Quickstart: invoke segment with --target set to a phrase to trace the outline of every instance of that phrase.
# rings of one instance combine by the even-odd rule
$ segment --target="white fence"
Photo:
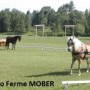
[[[68,85],[71,84],[86,84],[90,83],[90,80],[82,80],[78,81],[62,81],[60,82],[64,85],[64,89],[67,90],[68,90]]]
[[[63,51],[67,51],[67,48],[61,48],[63,47],[59,48],[61,47],[55,47],[43,46],[28,46],[22,45],[24,46],[17,46],[15,47],[22,48],[40,48],[42,50],[46,49],[57,50]]]

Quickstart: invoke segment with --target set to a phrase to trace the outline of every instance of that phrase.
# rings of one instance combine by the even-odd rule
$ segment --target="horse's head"
[[[72,52],[73,51],[74,43],[74,38],[75,37],[71,36],[67,38],[67,41],[68,51]]]
[[[18,40],[21,41],[21,36],[18,36]]]
[[[21,41],[21,36],[14,36],[20,41]]]
[[[68,51],[73,52],[73,51],[76,52],[80,52],[83,44],[80,40],[73,36],[71,36],[67,38],[67,41]]]

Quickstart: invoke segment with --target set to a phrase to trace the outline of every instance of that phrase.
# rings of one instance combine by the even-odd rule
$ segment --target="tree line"
[[[22,12],[16,9],[12,9],[11,11],[8,9],[7,9],[0,11],[0,32],[8,32],[6,33],[10,32],[17,33],[29,32],[33,32],[33,28],[35,28],[35,25],[42,24],[43,24],[48,28],[47,31],[48,36],[50,32],[50,35],[54,35],[56,36],[60,35],[64,35],[64,27],[65,29],[64,25],[75,25],[75,34],[78,35],[89,35],[90,31],[90,10],[86,9],[85,12],[80,11],[75,9],[73,1],[69,2],[71,3],[67,3],[59,7],[57,11],[56,11],[52,8],[48,6],[42,7],[40,11],[38,11],[34,10],[32,13],[29,11],[27,11],[27,13]],[[67,30],[67,34],[71,34],[72,32],[72,28],[68,28]]]

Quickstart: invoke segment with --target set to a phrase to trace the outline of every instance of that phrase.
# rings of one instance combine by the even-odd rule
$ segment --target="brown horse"
[[[6,39],[0,39],[0,46],[5,46],[6,44]]]
[[[14,37],[9,36],[7,37],[6,38],[6,46],[8,51],[9,47],[9,44],[12,43],[12,51],[14,49],[15,51],[15,46],[18,39],[20,41],[21,40],[21,36],[12,36]]]
[[[78,74],[80,77],[81,73],[81,69],[80,71],[81,65],[81,60],[84,60],[85,59],[87,63],[87,72],[89,72],[89,63],[88,58],[90,58],[90,43],[84,43],[82,42],[78,39],[72,36],[71,36],[69,37],[68,38],[67,44],[68,46],[68,52],[69,50],[72,54],[72,57],[71,70],[70,74],[72,75],[72,72],[73,66],[76,60],[78,60],[78,66],[79,74]]]

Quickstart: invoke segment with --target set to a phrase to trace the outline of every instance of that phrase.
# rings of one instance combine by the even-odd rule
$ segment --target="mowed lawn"
[[[67,46],[66,41],[67,41],[66,37],[33,37],[25,35],[23,35],[22,38],[21,42],[17,42],[16,49],[17,50],[6,50],[2,48],[4,47],[0,47],[0,90],[63,90],[64,88],[62,84],[61,85],[61,81],[66,80],[89,80],[90,78],[90,72],[88,73],[85,72],[86,68],[86,61],[82,61],[82,70],[81,68],[82,75],[80,76],[78,76],[78,72],[77,68],[78,64],[77,61],[74,66],[74,71],[73,76],[70,76],[70,71],[71,59],[71,55],[70,53],[66,51]],[[45,86],[46,87],[39,86],[41,87],[35,86],[33,87],[28,85],[29,80],[30,81],[52,81],[54,82],[54,86],[49,87]],[[70,90],[77,90],[79,87],[79,90],[89,90],[90,88],[90,84],[85,84],[81,85],[71,85],[69,86]],[[27,84],[27,86],[9,86],[11,85],[6,86],[6,82],[8,81],[11,82],[26,82]],[[90,37],[80,37],[79,39],[84,42],[86,42],[90,41]],[[5,38],[7,36],[1,36]],[[2,86],[2,83],[4,83],[4,86]]]

